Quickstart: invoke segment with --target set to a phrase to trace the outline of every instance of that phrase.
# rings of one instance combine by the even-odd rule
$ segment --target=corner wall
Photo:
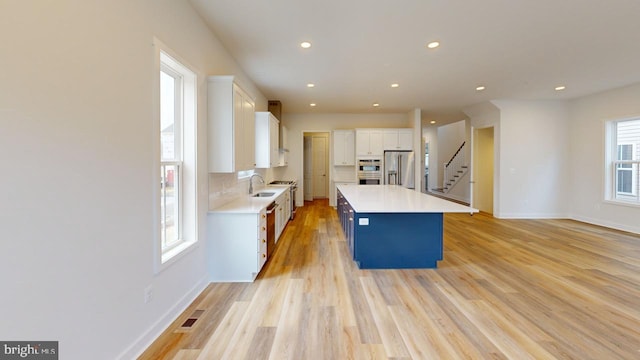
[[[571,205],[571,218],[591,223],[633,232],[640,233],[640,226],[637,221],[640,217],[640,207],[615,204],[604,200],[605,155],[604,150],[605,132],[605,121],[631,117],[640,115],[640,83],[608,91],[593,95],[580,98],[570,102],[570,126],[572,130],[569,135],[570,151],[571,160],[569,164],[571,185],[569,189],[569,197]]]

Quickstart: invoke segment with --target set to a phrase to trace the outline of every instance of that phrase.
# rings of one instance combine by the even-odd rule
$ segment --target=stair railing
[[[466,172],[467,168],[464,148],[466,142],[463,142],[448,162],[444,164],[443,191],[448,192],[458,181],[462,175]]]

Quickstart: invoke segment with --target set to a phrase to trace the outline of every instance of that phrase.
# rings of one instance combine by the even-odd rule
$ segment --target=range
[[[281,185],[285,185],[290,186],[290,201],[291,215],[290,219],[293,220],[295,216],[296,209],[295,208],[295,193],[297,189],[297,181],[295,180],[276,180],[270,182],[269,185],[276,186]]]

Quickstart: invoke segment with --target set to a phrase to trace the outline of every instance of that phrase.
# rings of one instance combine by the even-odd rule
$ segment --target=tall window
[[[161,241],[163,252],[179,244],[182,238],[181,221],[182,177],[181,173],[182,165],[182,141],[181,130],[182,126],[183,76],[163,62],[161,67],[160,76],[160,129],[161,151],[161,190],[160,197],[161,219]]]
[[[157,264],[161,270],[162,266],[195,243],[197,239],[196,151],[196,113],[196,74],[176,59],[157,39],[154,43],[160,63],[157,69],[159,111],[157,128],[160,146],[158,157],[159,169],[159,213],[157,217],[158,241]]]
[[[634,118],[625,120],[613,121],[608,124],[609,146],[610,181],[608,181],[610,187],[608,199],[610,200],[634,204],[640,204],[640,174],[639,170],[640,166],[640,118]]]

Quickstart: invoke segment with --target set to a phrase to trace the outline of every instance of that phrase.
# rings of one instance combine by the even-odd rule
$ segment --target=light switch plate
[[[360,218],[358,224],[361,225],[369,225],[369,218]]]

